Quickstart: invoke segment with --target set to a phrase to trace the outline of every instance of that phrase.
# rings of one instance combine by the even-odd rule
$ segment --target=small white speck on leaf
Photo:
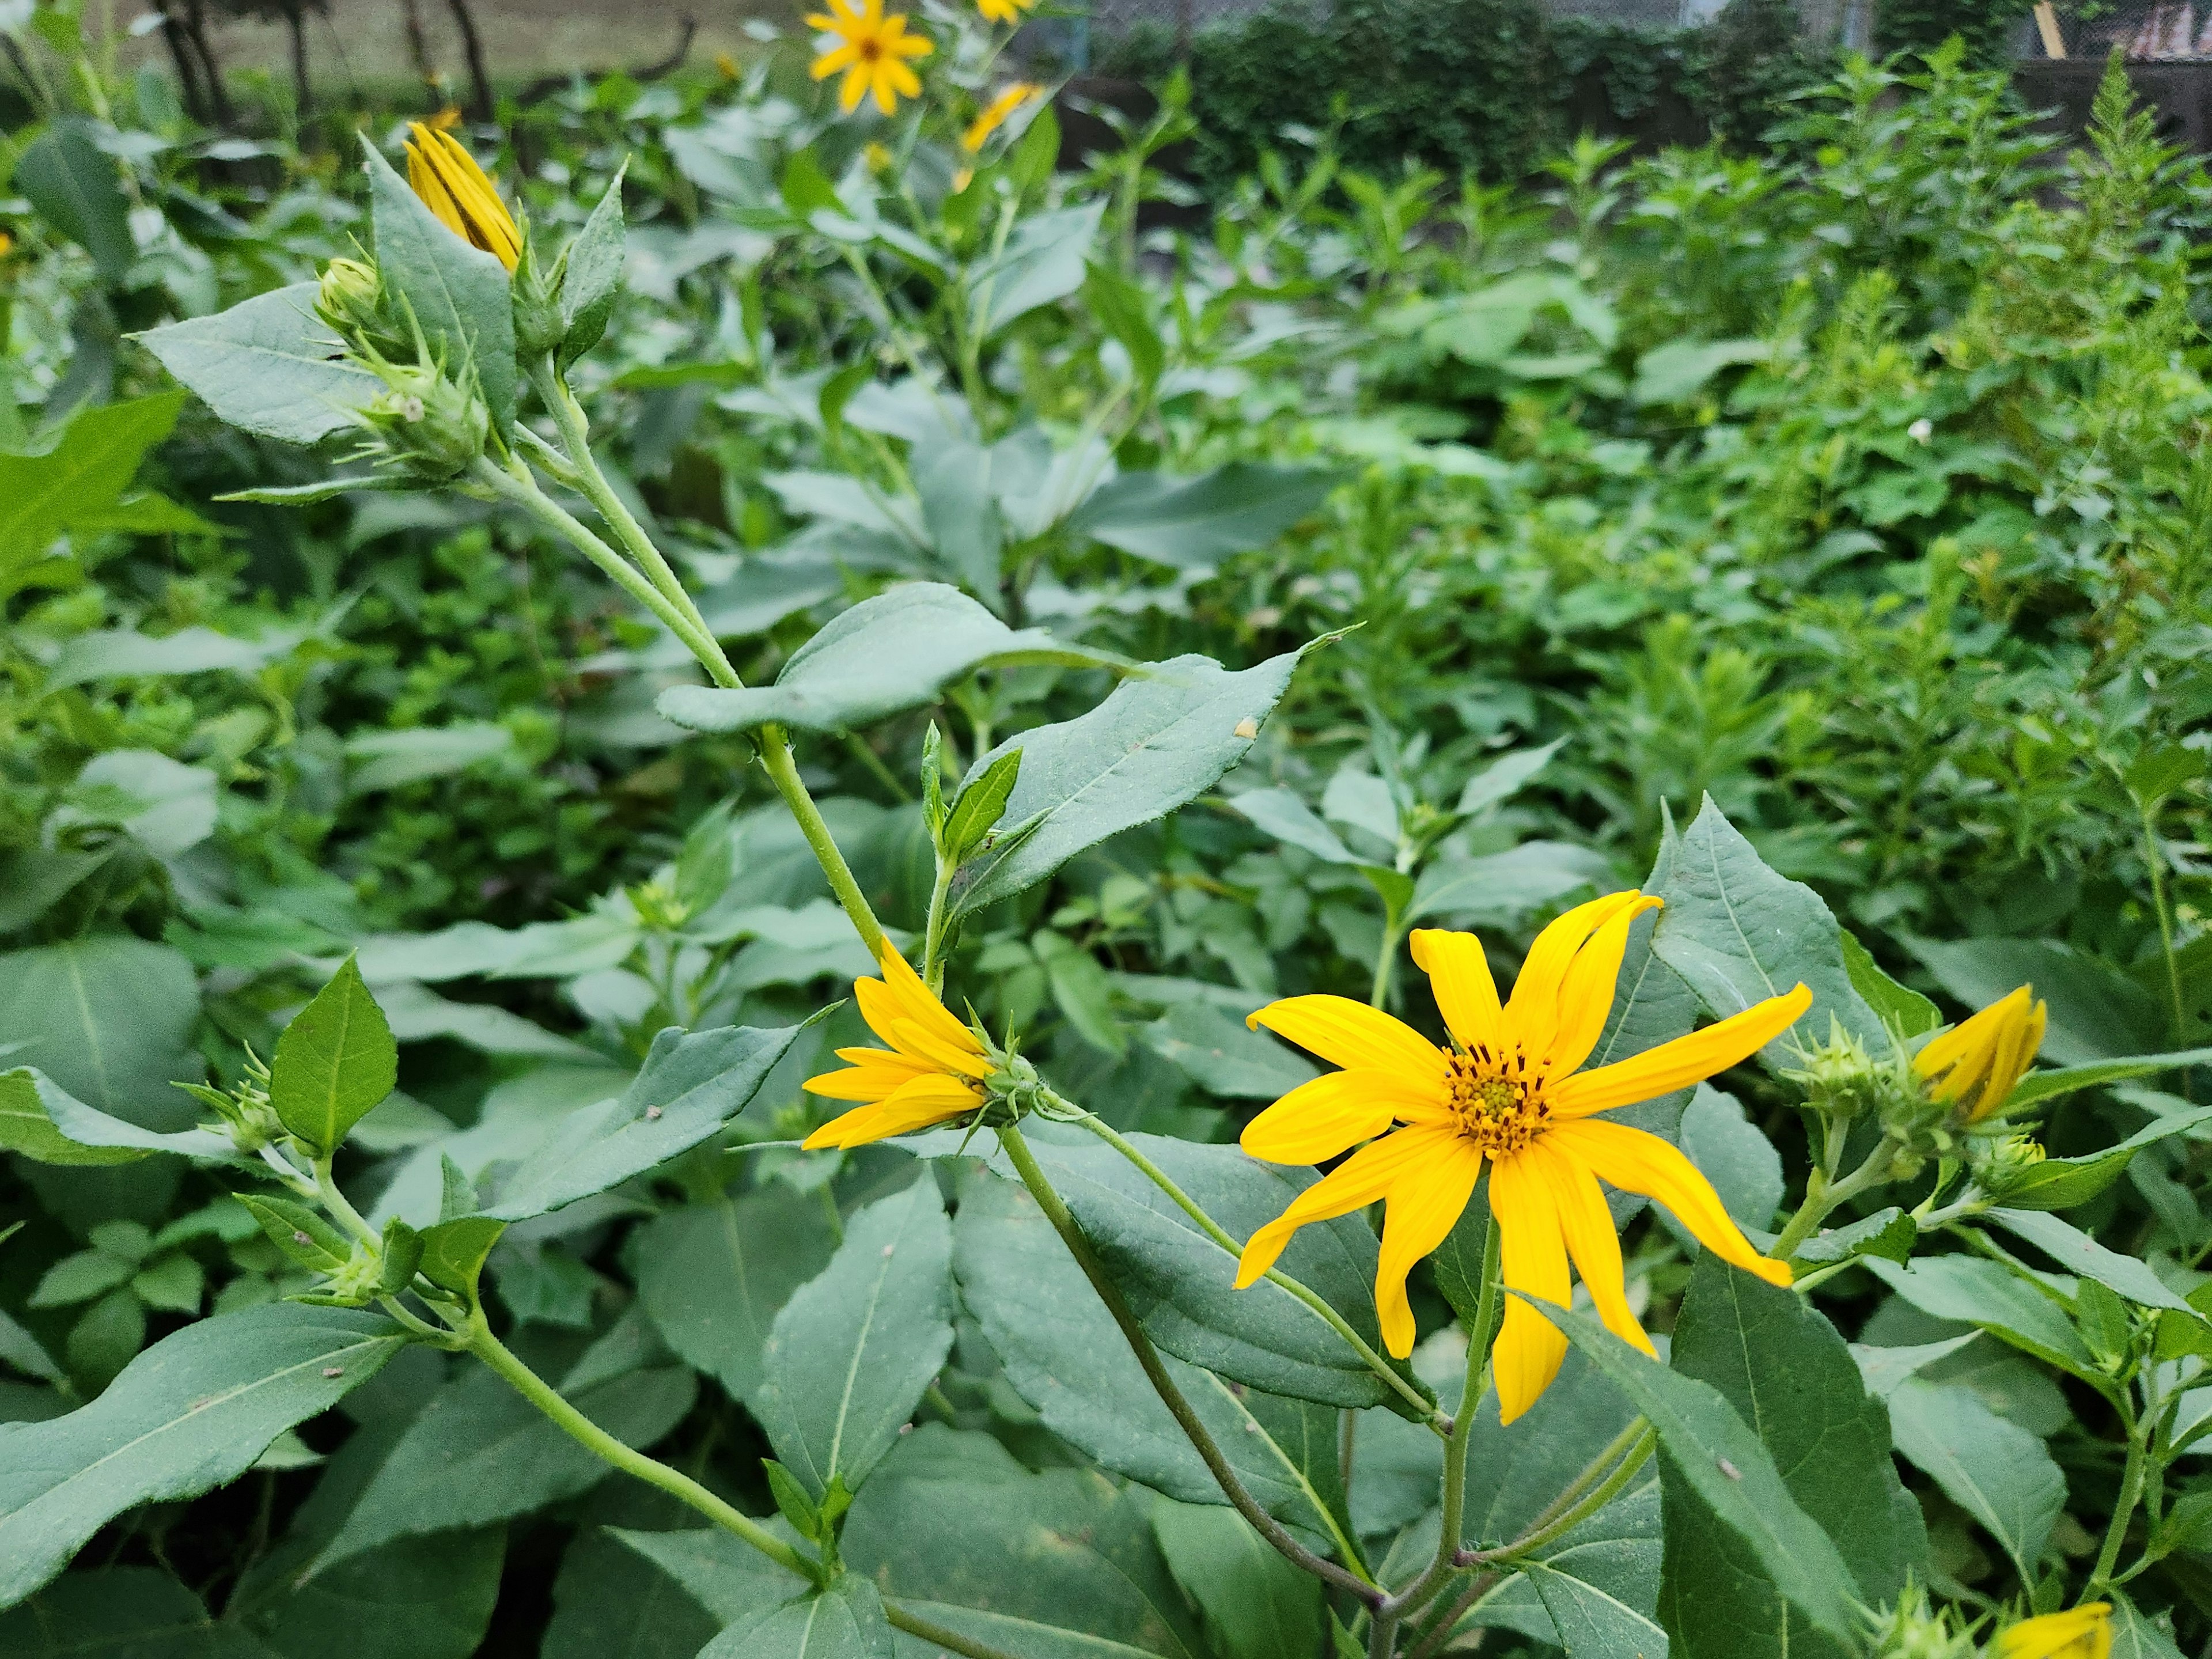
[[[645,1114],[646,1118],[649,1121],[657,1121],[664,1115],[664,1109],[657,1104],[647,1108]]]
[[[331,1366],[323,1368],[321,1374],[325,1379],[334,1379],[343,1376],[343,1370],[342,1367]]]
[[[295,1243],[303,1246],[311,1245],[313,1242],[310,1235],[303,1231],[295,1230],[292,1236]]]
[[[1237,721],[1233,730],[1233,735],[1238,738],[1249,739],[1256,738],[1259,731],[1258,721],[1249,716]]]
[[[1723,1474],[1732,1480],[1741,1481],[1743,1478],[1742,1474],[1732,1462],[1724,1457],[1717,1460],[1719,1468]]]

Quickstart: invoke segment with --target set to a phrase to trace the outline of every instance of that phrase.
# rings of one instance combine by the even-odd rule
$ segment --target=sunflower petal
[[[1492,1164],[1488,1198],[1499,1228],[1504,1284],[1509,1289],[1565,1306],[1571,1304],[1571,1280],[1559,1217],[1547,1186],[1524,1157],[1513,1157]],[[1507,1296],[1492,1358],[1493,1381],[1498,1394],[1501,1423],[1510,1425],[1534,1403],[1559,1371],[1568,1342],[1563,1332],[1518,1296]]]
[[[943,1043],[935,1031],[911,1021],[895,1022],[892,1030],[894,1045],[908,1056],[927,1062],[934,1070],[965,1078],[981,1079],[991,1069],[987,1057]]]
[[[1522,965],[1504,1012],[1504,1030],[1528,1056],[1540,1057],[1551,1049],[1557,1026],[1560,991],[1571,962],[1590,936],[1621,909],[1638,902],[1643,896],[1637,890],[1627,890],[1585,902],[1562,914],[1540,933]]]
[[[1244,1127],[1239,1144],[1247,1155],[1278,1164],[1319,1164],[1388,1130],[1394,1118],[1391,1093],[1401,1087],[1394,1073],[1370,1071],[1332,1073],[1297,1086],[1269,1106]]]
[[[1614,1187],[1641,1194],[1665,1205],[1686,1230],[1718,1257],[1775,1285],[1787,1286],[1793,1281],[1789,1266],[1760,1255],[1743,1235],[1722,1204],[1710,1181],[1676,1147],[1647,1132],[1611,1121],[1586,1120],[1555,1124],[1546,1136],[1552,1151],[1574,1160]]]
[[[1420,928],[1409,935],[1413,961],[1429,976],[1438,1008],[1453,1036],[1466,1048],[1498,1047],[1500,1040],[1500,1004],[1480,940],[1472,933]]]
[[[945,1042],[976,1055],[983,1051],[973,1032],[949,1011],[887,939],[877,957],[884,981],[900,1007],[900,1017],[924,1025]]]
[[[803,1151],[864,1144],[878,1138],[872,1128],[884,1112],[881,1103],[872,1103],[854,1108],[812,1131],[802,1144]]]
[[[904,1056],[864,1049],[847,1052],[872,1056],[845,1069],[810,1078],[802,1084],[804,1091],[830,1098],[878,1102],[919,1076],[937,1074],[935,1068],[917,1063]]]
[[[1456,1138],[1449,1131],[1418,1127],[1395,1132],[1360,1149],[1322,1179],[1299,1194],[1280,1217],[1254,1232],[1241,1255],[1235,1285],[1242,1290],[1258,1279],[1273,1266],[1297,1230],[1308,1223],[1334,1218],[1385,1198],[1394,1182],[1419,1161],[1437,1156],[1444,1139]]]
[[[850,1148],[911,1131],[971,1110],[981,1103],[981,1095],[956,1079],[933,1073],[911,1079],[878,1104],[860,1107],[813,1132],[802,1145],[807,1150],[832,1146]]]
[[[1562,1156],[1540,1137],[1520,1155],[1535,1166],[1553,1195],[1565,1244],[1577,1270],[1604,1323],[1613,1334],[1656,1358],[1655,1346],[1626,1303],[1624,1267],[1617,1230],[1595,1176],[1569,1156]]]
[[[821,80],[854,64],[858,57],[858,48],[848,44],[834,48],[817,56],[813,61],[811,71],[813,79]]]
[[[1564,1077],[1582,1066],[1600,1040],[1611,1010],[1631,928],[1638,917],[1663,902],[1656,896],[1641,896],[1608,918],[1576,954],[1562,981],[1557,1004],[1555,1034],[1548,1054],[1542,1058],[1547,1077]]]
[[[1407,1170],[1390,1188],[1375,1282],[1380,1328],[1387,1351],[1398,1358],[1411,1356],[1417,1328],[1406,1290],[1407,1276],[1416,1261],[1438,1248],[1468,1206],[1482,1166],[1483,1154],[1472,1140],[1455,1133],[1446,1133],[1440,1146]]]
[[[1446,1069],[1443,1051],[1394,1017],[1360,1003],[1333,995],[1303,995],[1272,1002],[1248,1018],[1248,1026],[1266,1028],[1342,1068],[1395,1071],[1412,1081],[1441,1083]]]
[[[1748,1057],[1796,1022],[1813,1000],[1809,989],[1801,982],[1791,992],[1768,999],[1734,1016],[1610,1066],[1577,1073],[1551,1085],[1548,1095],[1554,1115],[1565,1118],[1578,1118],[1658,1097],[1708,1078]]]

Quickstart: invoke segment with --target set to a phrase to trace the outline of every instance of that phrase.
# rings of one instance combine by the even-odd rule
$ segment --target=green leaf
[[[291,1133],[325,1156],[335,1152],[354,1124],[392,1092],[397,1083],[397,1047],[386,1018],[363,981],[353,957],[349,957],[339,970],[287,1025],[278,1041],[271,1069],[269,1098],[279,1119]]]
[[[573,1439],[489,1368],[471,1364],[437,1391],[405,1430],[314,1562],[313,1574],[397,1540],[495,1522],[584,1492],[611,1472],[611,1466]],[[665,1437],[688,1412],[696,1396],[696,1381],[684,1367],[629,1371],[576,1392],[571,1403],[623,1443],[642,1449]]]
[[[626,240],[622,192],[628,164],[626,157],[564,256],[559,303],[567,328],[559,349],[559,367],[564,370],[595,346],[603,336],[620,293],[626,264]]]
[[[124,934],[99,934],[60,944],[0,955],[0,981],[11,993],[0,1005],[0,1048],[21,1043],[12,1059],[38,1068],[65,1095],[113,1118],[155,1131],[186,1130],[196,1118],[191,1102],[169,1086],[172,1079],[200,1078],[205,1067],[189,1050],[190,1034],[199,1016],[198,985],[189,961],[174,950]],[[82,1144],[112,1145],[117,1142],[69,1134]]]
[[[1208,1659],[1209,1653],[1156,1544],[1141,1496],[1121,1492],[1096,1471],[1061,1468],[1031,1474],[989,1437],[926,1423],[904,1439],[853,1505],[842,1548],[848,1564],[916,1613],[974,1641],[1024,1659]]]
[[[2185,1659],[2174,1640],[2155,1624],[2122,1592],[2108,1591],[2113,1607],[2112,1659]]]
[[[307,446],[356,426],[349,412],[368,406],[384,389],[376,376],[342,361],[343,344],[314,313],[319,285],[307,281],[254,297],[217,314],[171,324],[135,336],[171,374],[228,425],[283,442]]]
[[[749,1402],[781,1460],[817,1503],[839,1475],[855,1492],[893,1444],[951,1350],[952,1338],[950,1258],[951,1236],[933,1170],[926,1164],[907,1190],[870,1205],[854,1215],[829,1267],[793,1295],[775,1317],[763,1358],[763,1380]]]
[[[1721,371],[1732,366],[1765,362],[1775,349],[1768,341],[1753,338],[1714,340],[1673,339],[1648,350],[1638,361],[1631,400],[1640,405],[1678,404],[1688,400]]]
[[[1280,1556],[1236,1512],[1216,1506],[1180,1504],[1163,1500],[1152,1507],[1152,1530],[1172,1574],[1200,1612],[1209,1639],[1220,1659],[1275,1659],[1318,1653],[1324,1628],[1322,1584]]]
[[[444,726],[360,732],[346,739],[344,752],[349,766],[345,786],[349,795],[358,795],[459,774],[484,763],[512,755],[514,749],[514,735],[507,727],[491,721],[462,721]]]
[[[344,1266],[351,1254],[350,1243],[316,1212],[298,1202],[276,1196],[240,1193],[234,1196],[254,1218],[270,1240],[291,1260],[314,1271],[329,1274]]]
[[[1294,792],[1279,787],[1246,792],[1229,798],[1227,804],[1263,831],[1330,863],[1357,866],[1367,862],[1346,848],[1336,833]]]
[[[1567,895],[1607,880],[1612,867],[1608,859],[1589,848],[1561,842],[1528,841],[1502,853],[1464,857],[1448,853],[1427,864],[1419,873],[1413,898],[1403,918],[1407,923],[1435,916],[1462,921],[1507,921],[1520,918]]]
[[[1662,1577],[1661,1483],[1653,1480],[1613,1503],[1519,1566],[1551,1620],[1559,1645],[1570,1659],[1657,1659],[1667,1651],[1667,1636],[1655,1616]]]
[[[2136,1153],[2143,1147],[2212,1120],[2212,1105],[2160,1116],[2120,1144],[2100,1152],[2065,1158],[2047,1158],[2014,1176],[2002,1195],[2006,1207],[2017,1210],[2058,1210],[2072,1208],[2101,1194],[2124,1173]]]
[[[1339,480],[1334,473],[1237,461],[1208,473],[1188,477],[1148,472],[1124,473],[1102,484],[1069,520],[1069,529],[1138,556],[1189,570],[1210,570],[1230,555],[1267,548],[1319,507]]]
[[[492,1217],[472,1215],[447,1218],[422,1231],[419,1271],[433,1284],[463,1297],[471,1308],[477,1304],[479,1281],[483,1264],[505,1231],[507,1223]]]
[[[1286,1044],[1250,1030],[1240,1018],[1220,1007],[1193,1000],[1173,1002],[1164,1018],[1141,1029],[1142,1038],[1153,1050],[1178,1066],[1207,1092],[1228,1098],[1274,1100],[1320,1074],[1317,1069]]]
[[[2093,1279],[2139,1306],[2173,1310],[2194,1316],[2197,1310],[2165,1285],[2142,1260],[2113,1252],[2057,1216],[2040,1211],[2017,1211],[2000,1207],[1986,1212],[1984,1218],[2036,1246],[2056,1261],[2063,1271]]]
[[[552,1588],[553,1611],[538,1650],[538,1659],[694,1659],[725,1622],[712,1616],[689,1590],[612,1531],[583,1530],[568,1544]],[[787,1577],[772,1601],[789,1594],[799,1582]],[[735,1547],[766,1562],[732,1534],[724,1534]],[[685,1535],[640,1534],[641,1537]]]
[[[1593,1317],[1532,1299],[1531,1304],[1558,1325],[1650,1421],[1659,1437],[1668,1545],[1696,1538],[1766,1591],[1779,1627],[1817,1633],[1849,1651],[1857,1631],[1851,1572],[1829,1537],[1798,1505],[1760,1442],[1718,1390],[1704,1382],[1667,1369],[1611,1334]],[[1662,1588],[1662,1613],[1679,1578],[1670,1571]],[[1667,1613],[1670,1636],[1680,1641],[1683,1628],[1674,1613]],[[1745,1652],[1700,1644],[1694,1650]]]
[[[188,1324],[133,1359],[99,1399],[66,1416],[40,1424],[0,1424],[0,1606],[12,1605],[45,1583],[93,1533],[113,1516],[140,1504],[196,1496],[244,1473],[281,1432],[319,1413],[372,1376],[406,1340],[387,1320],[367,1314],[279,1303]]]
[[[1471,816],[1510,798],[1543,769],[1567,740],[1561,738],[1540,747],[1511,752],[1502,756],[1468,779],[1454,810],[1459,816]]]
[[[1902,1265],[1869,1256],[1861,1263],[1912,1306],[1936,1318],[1978,1325],[2007,1342],[2077,1376],[2096,1375],[2093,1358],[2060,1306],[2017,1272],[2002,1263],[1956,1255],[1926,1257]]]
[[[1880,1021],[1853,985],[1843,954],[1839,927],[1826,905],[1811,889],[1771,871],[1709,797],[1680,842],[1659,895],[1666,901],[1651,939],[1654,952],[1694,988],[1716,1018],[1724,1018],[1804,982],[1814,998],[1806,1015],[1763,1050],[1769,1057],[1785,1063],[1793,1052],[1792,1039],[1814,1044],[1826,1042],[1832,1019],[1879,1053],[1887,1049]]]
[[[896,1659],[892,1632],[875,1586],[866,1579],[848,1573],[826,1589],[808,1592],[725,1630],[699,1654],[699,1659]]]
[[[25,1305],[33,1309],[65,1307],[92,1300],[130,1279],[137,1271],[137,1263],[98,1249],[77,1252],[58,1261],[43,1274]]]
[[[662,693],[657,706],[667,719],[691,729],[717,732],[749,730],[771,723],[817,731],[847,730],[934,700],[943,687],[981,666],[1053,662],[1095,666],[1120,661],[1095,653],[1061,646],[1040,629],[1012,630],[957,588],[919,581],[891,588],[841,613],[789,658],[773,686],[726,690],[681,685]]]
[[[270,1650],[245,1631],[211,1622],[198,1597],[163,1571],[149,1567],[110,1567],[68,1575],[27,1603],[0,1616],[0,1650],[14,1659],[271,1659]]]
[[[129,204],[119,181],[117,160],[101,149],[93,136],[98,130],[91,121],[77,117],[62,117],[48,123],[46,131],[23,149],[13,166],[12,184],[51,227],[88,252],[103,283],[113,287],[123,281],[138,255],[129,222]]]
[[[1226,1499],[1168,1412],[1062,1242],[1021,1184],[979,1172],[963,1183],[954,1227],[954,1267],[963,1302],[1006,1369],[1006,1380],[1054,1431],[1109,1468],[1184,1502],[1219,1504]],[[1164,1364],[1256,1500],[1273,1515],[1326,1533],[1341,1504],[1334,1450],[1310,1443],[1305,1411],[1326,1419],[1333,1449],[1334,1413],[1232,1385],[1216,1375],[1169,1355]]]
[[[1696,1085],[1680,1121],[1678,1140],[1682,1151],[1712,1183],[1729,1214],[1740,1225],[1762,1231],[1768,1229],[1784,1194],[1784,1179],[1779,1153],[1763,1132],[1750,1122],[1741,1104],[1734,1097],[1704,1082]],[[1689,1236],[1670,1226],[1686,1243]]]
[[[1206,1234],[1154,1182],[1110,1146],[1089,1139],[1054,1143],[1039,1133],[1031,1148],[1154,1341],[1171,1354],[1230,1378],[1277,1395],[1355,1409],[1400,1399],[1321,1316],[1285,1289],[1264,1279],[1241,1291],[1232,1288],[1237,1258]],[[1127,1137],[1233,1237],[1244,1238],[1280,1214],[1315,1178],[1311,1172],[1263,1164],[1228,1146],[1206,1146],[1141,1133]],[[1314,1224],[1297,1233],[1279,1266],[1322,1296],[1377,1353],[1382,1348],[1373,1292],[1378,1244],[1364,1218],[1352,1214]]]
[[[1918,1237],[1917,1223],[1900,1208],[1892,1206],[1841,1228],[1823,1230],[1801,1246],[1792,1261],[1807,1265],[1827,1265],[1863,1255],[1876,1255],[1897,1263],[1907,1261]]]
[[[1930,1000],[1893,980],[1880,968],[1866,948],[1849,929],[1839,929],[1839,939],[1850,981],[1877,1017],[1893,1024],[1908,1037],[1931,1032],[1944,1023],[1941,1012]]]
[[[2035,1583],[2044,1544],[2064,1505],[2067,1492],[2065,1479],[2039,1437],[1996,1413],[1970,1388],[1934,1383],[1915,1376],[1901,1382],[1887,1397],[1897,1450],[1930,1476],[1950,1498],[1981,1523],[2008,1553],[2026,1585]]]
[[[504,437],[512,424],[517,383],[511,279],[498,258],[473,246],[440,222],[393,169],[373,141],[364,133],[362,146],[369,183],[377,264],[388,290],[404,301],[448,377],[457,380],[472,368],[497,431]]]
[[[1998,938],[1941,943],[1907,936],[1903,941],[1947,992],[1970,1008],[1981,1008],[2023,984],[2032,984],[2050,1011],[2041,1051],[2069,1067],[2148,1054],[2167,1036],[2157,1002],[2149,994],[2112,964],[2058,942]]]
[[[621,1097],[574,1111],[499,1188],[495,1202],[485,1206],[483,1214],[516,1222],[555,1210],[650,1170],[716,1133],[746,1107],[802,1028],[726,1027],[694,1034],[671,1028],[659,1033],[637,1077]]]
[[[945,567],[978,594],[991,596],[999,592],[1005,532],[994,484],[1002,486],[1017,465],[1011,444],[985,446],[965,437],[951,438],[934,434],[915,443],[908,465],[928,544]]]
[[[400,474],[339,473],[312,483],[296,485],[258,487],[227,492],[214,497],[216,501],[292,506],[308,505],[358,492],[375,494],[399,492],[410,488],[410,480]]]
[[[1018,747],[1004,753],[960,793],[950,809],[941,842],[945,857],[957,863],[978,848],[988,833],[1001,821],[1018,776],[1022,752]]]
[[[52,451],[40,455],[0,453],[0,572],[40,556],[64,530],[112,508],[132,481],[147,451],[169,436],[183,402],[182,393],[167,392],[81,411],[70,420]]]
[[[1881,1401],[1870,1396],[1844,1341],[1826,1318],[1796,1292],[1767,1284],[1701,1252],[1680,1310],[1669,1358],[1674,1370],[1712,1384],[1759,1436],[1797,1506],[1834,1540],[1868,1605],[1890,1601],[1926,1553],[1917,1505],[1899,1484],[1892,1459],[1888,1422]]]
[[[2169,1053],[2133,1056],[2061,1068],[2031,1071],[2021,1079],[2005,1102],[2006,1109],[2012,1111],[2087,1087],[2164,1072],[2212,1064],[2212,1048]]]
[[[610,1534],[676,1583],[720,1625],[738,1623],[805,1590],[805,1583],[727,1531],[711,1528],[693,1530],[658,1532],[611,1528]],[[789,1542],[802,1541],[779,1516],[768,1522],[769,1529]]]
[[[1032,310],[1075,293],[1084,284],[1088,252],[1095,241],[1106,204],[1103,197],[1078,206],[1031,214],[1020,221],[1001,252],[975,264],[964,274],[971,333],[977,341],[986,341],[999,330]]]
[[[284,1659],[325,1659],[341,1653],[348,1659],[469,1659],[484,1639],[499,1591],[505,1547],[504,1530],[492,1528],[401,1540],[338,1564],[302,1582],[298,1574],[306,1557],[295,1550],[256,1562],[225,1607],[225,1621],[251,1632]]]
[[[773,1182],[745,1194],[666,1212],[635,1231],[628,1246],[641,1297],[647,1313],[671,1348],[693,1367],[714,1377],[734,1400],[749,1400],[761,1381],[763,1351],[775,1316],[799,1287],[829,1267],[836,1243],[818,1197]]]
[[[1134,379],[1139,387],[1149,387],[1158,380],[1164,363],[1165,348],[1148,314],[1144,289],[1115,267],[1090,264],[1083,284],[1085,307],[1127,351]]]
[[[1012,748],[1023,751],[1022,770],[1007,806],[1006,821],[1013,827],[964,864],[954,878],[954,914],[971,913],[1036,884],[1077,854],[1127,829],[1158,818],[1208,788],[1242,758],[1280,696],[1307,646],[1242,672],[1226,671],[1205,656],[1186,656],[1153,665],[1145,678],[1126,681],[1098,707],[1075,720],[1022,732],[969,767],[970,782]]]
[[[40,1072],[26,1067],[0,1075],[0,1151],[18,1152],[39,1163],[59,1165],[96,1166],[132,1162],[149,1155],[154,1147],[133,1145],[87,1146],[70,1138],[56,1125],[47,1101],[61,1102],[89,1117],[101,1117],[65,1095]],[[118,1133],[155,1139],[151,1133],[116,1120],[106,1120],[116,1125]],[[209,1136],[210,1143],[222,1138]]]

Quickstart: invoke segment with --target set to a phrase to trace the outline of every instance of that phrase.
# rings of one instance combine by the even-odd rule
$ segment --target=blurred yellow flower
[[[892,164],[893,158],[891,151],[881,143],[872,141],[864,147],[863,155],[865,162],[870,173],[879,175],[886,172]]]
[[[520,233],[492,182],[467,150],[447,133],[420,122],[413,124],[406,149],[409,185],[441,222],[474,247],[494,254],[511,273],[517,266],[521,247]]]
[[[1913,1059],[1914,1071],[1929,1082],[1930,1096],[1940,1103],[1963,1101],[1962,1119],[1968,1123],[1980,1121],[1999,1109],[2029,1068],[2041,1043],[2047,1021],[2046,1005],[2033,999],[2032,986],[2023,985],[1926,1044]]]
[[[971,154],[979,152],[989,137],[1012,114],[1045,89],[1038,83],[1016,82],[1008,86],[967,128],[961,140],[963,148]]]
[[[976,0],[978,12],[986,21],[996,24],[1018,24],[1024,13],[1034,7],[1037,0]]]
[[[740,71],[736,59],[727,52],[718,52],[715,55],[714,61],[717,70],[725,80],[734,81],[739,78]]]
[[[1632,923],[1662,901],[1632,890],[1582,904],[1547,926],[1533,945],[1502,1007],[1480,941],[1473,933],[1419,929],[1410,937],[1413,958],[1427,975],[1454,1045],[1441,1048],[1387,1013],[1345,998],[1308,994],[1273,1002],[1249,1018],[1344,1068],[1294,1089],[1249,1124],[1240,1143],[1250,1156],[1280,1164],[1316,1164],[1367,1142],[1249,1239],[1235,1283],[1248,1287],[1273,1265],[1297,1227],[1388,1200],[1376,1287],[1382,1334],[1391,1354],[1410,1355],[1416,1329],[1404,1285],[1413,1263],[1441,1245],[1467,1206],[1486,1158],[1490,1162],[1489,1204],[1500,1230],[1505,1286],[1564,1306],[1571,1301],[1570,1255],[1607,1328],[1650,1353],[1654,1348],[1627,1304],[1620,1248],[1599,1181],[1656,1199],[1717,1255],[1778,1285],[1791,1282],[1788,1267],[1759,1255],[1729,1217],[1707,1178],[1664,1139],[1596,1115],[1682,1089],[1743,1060],[1794,1024],[1812,1001],[1803,984],[1709,1027],[1611,1065],[1580,1071],[1603,1033]],[[1517,1296],[1507,1297],[1492,1359],[1503,1420],[1510,1424],[1532,1405],[1558,1372],[1566,1337]]]
[[[2002,1632],[1996,1647],[1996,1659],[2109,1659],[2113,1643],[2110,1602],[2087,1603],[2064,1612],[2033,1618],[2014,1625]]]
[[[921,84],[906,60],[928,56],[934,48],[927,38],[906,33],[906,14],[884,15],[881,0],[828,0],[830,12],[807,15],[804,21],[839,42],[819,53],[811,68],[812,77],[819,80],[844,70],[838,101],[843,112],[850,112],[871,93],[880,112],[888,116],[895,111],[898,96],[919,97]]]
[[[884,977],[859,979],[854,988],[865,1021],[890,1048],[853,1048],[836,1051],[849,1068],[811,1078],[802,1086],[809,1092],[836,1099],[866,1103],[813,1132],[803,1144],[806,1149],[854,1146],[921,1128],[973,1110],[984,1103],[981,1082],[991,1067],[975,1035],[948,1011],[888,941],[878,958]]]

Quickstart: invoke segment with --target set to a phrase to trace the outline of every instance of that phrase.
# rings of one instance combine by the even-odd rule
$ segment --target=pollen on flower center
[[[1542,1097],[1540,1079],[1527,1075],[1527,1061],[1516,1048],[1509,1058],[1479,1046],[1471,1054],[1445,1050],[1447,1099],[1463,1133],[1493,1157],[1518,1152],[1539,1136],[1548,1125],[1552,1112]]]

